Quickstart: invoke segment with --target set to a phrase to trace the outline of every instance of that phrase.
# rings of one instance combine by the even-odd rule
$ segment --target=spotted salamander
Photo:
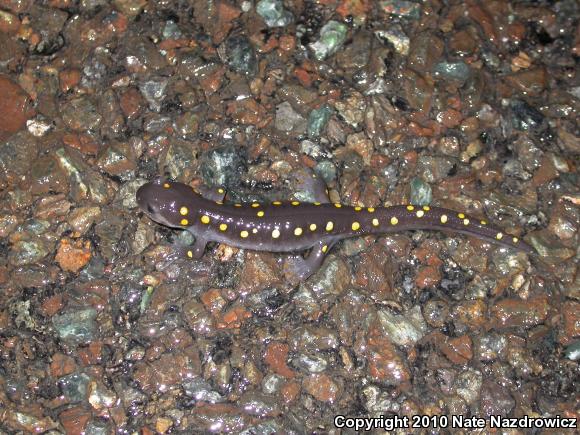
[[[319,268],[326,254],[337,241],[350,237],[399,231],[423,229],[432,230],[449,230],[462,233],[533,254],[532,248],[518,237],[512,236],[490,225],[484,220],[476,219],[463,213],[439,207],[405,205],[386,207],[355,207],[321,202],[303,203],[296,201],[276,201],[266,204],[256,202],[241,204],[223,204],[224,191],[220,189],[212,199],[201,195],[188,185],[159,178],[140,187],[137,192],[137,201],[140,208],[153,220],[168,227],[186,229],[195,236],[195,243],[185,251],[190,258],[199,258],[203,253],[207,242],[212,241],[247,249],[277,252],[291,252],[312,249],[308,257],[292,256],[292,270],[300,280],[304,280]]]

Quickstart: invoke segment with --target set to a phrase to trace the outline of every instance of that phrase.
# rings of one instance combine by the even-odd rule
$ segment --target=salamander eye
[[[153,207],[149,204],[148,203],[147,208],[148,213],[154,213],[155,211]]]

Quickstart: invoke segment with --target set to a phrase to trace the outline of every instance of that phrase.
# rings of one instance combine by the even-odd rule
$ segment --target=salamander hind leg
[[[299,255],[291,256],[285,259],[283,268],[284,274],[289,281],[304,281],[319,269],[322,264],[327,253],[335,242],[319,241],[312,249],[306,258]]]
[[[290,176],[291,181],[296,191],[306,192],[311,197],[305,200],[308,202],[312,201],[317,204],[325,204],[330,202],[328,195],[327,187],[323,180],[319,177],[311,170],[304,169],[293,172]],[[296,197],[297,200],[304,201],[306,198]]]

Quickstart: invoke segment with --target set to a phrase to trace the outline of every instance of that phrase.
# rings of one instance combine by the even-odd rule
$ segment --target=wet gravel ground
[[[548,1],[264,0],[260,1],[0,0],[0,433],[12,433],[335,433],[334,416],[432,416],[429,432],[451,432],[443,416],[482,417],[490,430],[490,416],[579,418],[580,284],[577,270],[580,199],[578,169],[580,150],[578,57],[580,53],[579,5],[575,0]],[[538,257],[503,249],[470,237],[424,231],[351,239],[336,245],[319,272],[300,285],[285,278],[280,255],[245,251],[213,243],[199,261],[177,257],[172,245],[191,242],[189,236],[153,223],[136,208],[135,190],[158,173],[189,184],[225,187],[228,201],[289,199],[311,200],[312,193],[303,181],[310,170],[326,181],[332,201],[370,207],[408,203],[449,207],[486,219],[533,245]],[[549,432],[521,427],[508,433]]]

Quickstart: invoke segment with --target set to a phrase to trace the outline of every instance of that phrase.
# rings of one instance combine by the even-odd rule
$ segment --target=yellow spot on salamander
[[[309,227],[310,231],[315,231],[317,227],[317,225],[313,223],[309,225]]]
[[[223,205],[223,202],[221,201],[215,201],[215,203],[219,205]]]
[[[182,219],[180,222],[181,225],[183,226],[187,226],[188,224],[188,220],[186,219]]]
[[[320,206],[322,204],[319,202],[314,202],[313,204],[316,206]]]
[[[210,223],[210,219],[209,216],[205,215],[203,215],[200,220],[204,224],[208,224]]]
[[[163,186],[164,188],[169,189],[171,187],[169,183],[164,183]]]
[[[328,230],[329,232],[333,230],[334,226],[333,222],[332,221],[328,221],[325,228],[327,232]]]
[[[187,251],[187,255],[189,258],[193,258],[193,252],[190,250]]]
[[[376,209],[372,207],[368,207],[367,210],[369,213],[373,213],[375,210]]]
[[[423,205],[423,210],[426,211],[430,211],[430,207],[425,205],[424,207]]]
[[[513,237],[512,240],[513,243],[516,244],[520,241],[519,240],[517,237]]]
[[[219,188],[217,189],[218,193],[222,194],[226,193],[225,192],[223,188]]]
[[[409,205],[406,207],[408,211],[412,211],[414,210],[414,206],[413,205]]]
[[[352,223],[351,227],[353,231],[358,231],[360,228],[360,223],[355,221],[355,222]]]
[[[277,228],[273,230],[271,234],[274,239],[276,239],[280,237],[280,233],[279,228],[278,230]]]
[[[300,202],[298,201],[293,201],[292,200],[291,205],[296,206],[300,205]]]
[[[260,207],[260,204],[256,202],[253,202],[251,205],[251,207],[255,208]]]
[[[463,213],[458,213],[458,215],[457,215],[459,219],[463,219],[465,218],[465,214]]]
[[[188,210],[187,207],[183,206],[180,209],[180,214],[184,216],[188,214]]]
[[[338,203],[334,203],[334,206],[337,208],[341,208],[342,206],[342,204]]]
[[[299,236],[302,235],[303,231],[302,228],[298,227],[294,229],[294,234],[295,236]]]
[[[235,207],[242,207],[242,204],[238,203],[234,204]]]
[[[469,221],[470,223],[469,219],[465,218],[463,221],[463,223],[465,226],[469,225]]]
[[[254,227],[252,230],[252,233],[255,234],[258,232],[258,229]]]
[[[375,226],[379,226],[379,220],[376,218],[375,217],[372,221],[372,225]]]
[[[249,235],[248,231],[244,230],[240,232],[240,236],[243,238],[247,238]]]
[[[278,201],[273,201],[272,204],[276,206],[278,206],[282,204],[282,202]]]
[[[398,223],[399,222],[397,217],[393,216],[390,220],[391,225],[397,225]]]
[[[261,210],[257,212],[257,216],[259,217],[263,217],[265,213],[263,210]]]
[[[499,232],[496,235],[496,239],[499,240],[501,240],[503,237],[503,233]]]
[[[321,250],[322,250],[323,253],[326,253],[328,249],[328,246],[326,245],[324,245]]]
[[[444,214],[442,215],[441,215],[440,219],[441,223],[446,224],[448,220],[448,216]]]
[[[228,228],[227,224],[223,223],[219,225],[220,232],[221,230],[222,232],[227,230],[227,226]]]
[[[362,210],[362,207],[358,206],[354,207],[354,210],[357,211],[357,212]]]
[[[416,216],[419,218],[423,217],[425,213],[423,210],[419,210],[416,212]]]
[[[487,225],[487,222],[485,220],[481,220],[480,223],[482,225]]]

